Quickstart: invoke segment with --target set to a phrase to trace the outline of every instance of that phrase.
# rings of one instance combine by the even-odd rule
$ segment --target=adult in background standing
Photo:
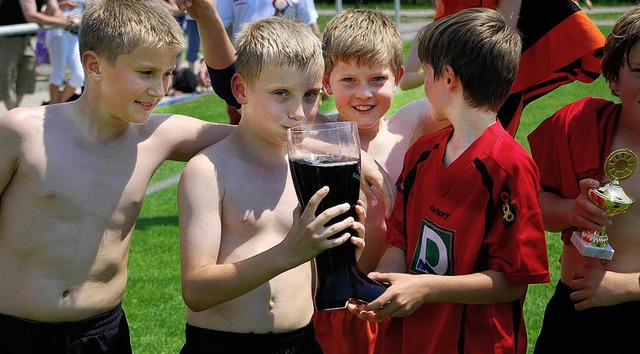
[[[55,28],[47,31],[46,40],[48,50],[51,63],[51,73],[49,82],[50,104],[66,102],[73,98],[76,93],[76,90],[84,85],[84,72],[80,58],[79,47],[78,34],[76,29]],[[58,0],[58,4],[63,13],[73,17],[78,25],[86,5],[86,0]],[[70,73],[69,79],[65,84],[65,76],[67,67]]]
[[[258,0],[247,2],[235,2],[231,0],[220,0],[216,2],[216,7],[231,40],[235,47],[235,38],[236,34],[242,27],[246,23],[271,16],[281,16],[302,21],[310,26],[315,34],[320,37],[320,31],[317,24],[318,14],[315,8],[315,3],[311,0]],[[228,106],[227,110],[231,124],[238,124],[241,116],[236,107]],[[201,65],[200,78],[206,76],[206,65]],[[224,69],[221,67],[213,67],[213,69]]]
[[[187,62],[189,70],[195,74],[198,74],[195,70],[195,63],[198,58],[199,53],[200,49],[200,38],[198,29],[196,21],[187,14],[185,14],[183,24],[183,30],[187,36],[188,42],[185,58]]]
[[[21,34],[17,35],[0,37],[0,88],[0,99],[4,101],[5,107],[9,110],[19,106],[25,94],[32,94],[35,90],[36,65],[35,34]],[[5,0],[0,2],[0,26],[19,24],[33,22],[42,25],[58,26],[70,28],[74,25],[73,17],[65,14],[61,11],[56,0]]]

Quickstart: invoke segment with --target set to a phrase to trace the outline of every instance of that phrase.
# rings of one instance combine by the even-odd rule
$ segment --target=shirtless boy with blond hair
[[[425,132],[433,131],[450,124],[433,120],[430,114],[430,107],[426,98],[407,104],[393,115],[384,117],[391,105],[394,93],[403,74],[403,44],[399,30],[392,20],[380,11],[359,9],[345,11],[333,17],[324,29],[322,38],[325,68],[323,78],[323,86],[328,94],[333,95],[338,113],[330,115],[317,114],[316,122],[337,121],[351,121],[357,123],[362,149],[379,163],[394,182],[400,173],[404,154],[412,142]],[[365,323],[347,311],[317,311],[314,320],[316,337],[326,353],[372,353],[382,330],[377,323]],[[230,104],[238,107],[232,96],[226,95],[225,89],[235,68],[229,65],[235,57],[229,41],[222,35],[223,26],[210,1],[192,1],[186,8],[203,28],[202,46],[216,49],[204,52],[216,92]],[[367,218],[365,222],[367,233],[367,244],[358,263],[362,271],[366,273],[375,269],[380,258],[388,246],[384,241],[386,232],[385,215],[389,210],[382,204],[367,203]],[[210,10],[204,11],[207,4]]]
[[[156,0],[96,0],[86,9],[80,29],[80,49],[86,77],[86,87],[81,97],[74,102],[47,106],[12,109],[0,118],[0,290],[0,353],[30,353],[35,352],[130,353],[131,349],[128,326],[121,304],[127,280],[127,261],[131,238],[149,180],[158,167],[166,160],[186,161],[205,147],[229,134],[233,127],[204,122],[190,117],[168,114],[150,114],[167,92],[176,57],[184,47],[183,32],[170,13]]]
[[[183,297],[188,307],[185,345],[181,353],[232,353],[243,352],[282,353],[322,353],[313,333],[312,268],[310,260],[323,251],[349,241],[361,247],[363,240],[344,231],[351,226],[361,234],[365,227],[351,217],[330,226],[324,227],[331,219],[351,209],[347,203],[329,208],[315,217],[316,207],[329,191],[327,187],[318,190],[302,213],[296,210],[298,203],[288,165],[286,142],[288,128],[312,123],[317,113],[323,67],[321,41],[302,23],[278,17],[270,17],[246,24],[237,39],[238,55],[237,72],[232,81],[233,94],[242,106],[243,117],[234,133],[195,156],[186,166],[179,185],[178,200],[180,225]]]

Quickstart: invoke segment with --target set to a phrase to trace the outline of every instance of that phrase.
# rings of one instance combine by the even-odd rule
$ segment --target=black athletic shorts
[[[575,302],[570,299],[571,288],[559,281],[554,294],[548,302],[545,312],[541,330],[535,346],[534,354],[553,354],[557,353],[568,354],[617,354],[638,353],[638,329],[637,320],[640,316],[640,302],[636,301],[605,307],[598,307],[580,311],[574,309]]]
[[[0,354],[65,354],[69,353],[96,354],[104,353],[125,354],[132,353],[129,330],[124,312],[120,305],[113,310],[86,320],[75,322],[52,323],[33,321],[0,314]]]
[[[236,333],[204,329],[186,324],[186,341],[180,353],[182,354],[213,353],[222,354],[251,353],[274,354],[321,354],[322,351],[315,338],[312,324],[297,330],[291,332],[274,334],[274,333],[261,334],[247,333]]]

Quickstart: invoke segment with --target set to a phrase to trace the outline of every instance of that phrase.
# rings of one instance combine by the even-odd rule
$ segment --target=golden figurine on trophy
[[[634,174],[638,166],[638,159],[634,152],[628,149],[619,149],[612,152],[605,161],[604,168],[604,172],[610,181],[596,189],[589,189],[588,194],[589,199],[596,205],[607,212],[608,216],[611,217],[625,213],[634,202],[633,198],[626,195],[619,182],[629,178]],[[587,256],[600,258],[611,260],[614,253],[614,249],[609,244],[605,226],[601,232],[593,230],[585,230],[581,232],[574,232],[571,238],[572,242],[583,256]]]

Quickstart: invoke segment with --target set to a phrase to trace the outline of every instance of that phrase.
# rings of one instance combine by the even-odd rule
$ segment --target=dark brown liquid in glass
[[[318,275],[318,282],[314,301],[317,309],[324,310],[345,308],[349,299],[367,302],[372,301],[384,292],[385,287],[369,278],[359,270],[356,259],[354,245],[348,241],[341,245],[322,252],[316,258],[316,263]],[[328,225],[340,221],[350,216],[357,220],[355,209],[359,194],[360,184],[360,167],[358,159],[352,161],[320,159],[313,162],[302,160],[290,160],[289,164],[299,203],[304,208],[312,196],[323,186],[327,186],[331,189],[319,205],[316,215],[333,206],[347,202],[352,206],[350,210],[329,221]],[[342,230],[341,234],[350,230]],[[350,231],[353,236],[356,231]]]

